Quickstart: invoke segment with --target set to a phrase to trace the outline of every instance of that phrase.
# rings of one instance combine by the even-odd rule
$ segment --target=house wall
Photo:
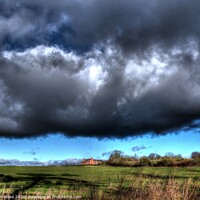
[[[85,165],[98,165],[98,161],[97,161],[92,158],[91,159],[83,160],[82,164]]]

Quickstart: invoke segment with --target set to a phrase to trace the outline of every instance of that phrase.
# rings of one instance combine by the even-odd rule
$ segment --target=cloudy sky
[[[62,154],[62,159],[66,157],[76,157],[99,156],[114,149],[120,149],[128,153],[138,150],[144,151],[171,151],[175,149],[181,153],[183,147],[188,151],[183,153],[186,157],[193,149],[183,146],[180,140],[187,141],[189,146],[196,147],[193,142],[199,142],[200,137],[198,135],[200,112],[200,50],[200,2],[196,0],[168,0],[164,1],[154,0],[86,0],[48,0],[44,1],[36,0],[0,0],[0,134],[1,138],[0,157],[8,157],[9,153],[14,158],[26,159],[26,155],[31,155],[30,159],[40,159],[37,157],[33,157],[41,151],[47,152],[41,159],[45,160],[51,150],[53,159]],[[86,150],[77,153],[74,147],[82,149],[85,143]],[[103,152],[95,151],[90,144],[94,144]],[[18,144],[22,149],[17,153],[14,149]],[[65,154],[65,145],[73,150]],[[164,146],[169,146],[169,141],[173,141],[172,148],[168,149]],[[56,146],[60,146],[61,151],[57,150]],[[5,148],[9,145],[13,146],[9,149]],[[27,145],[30,150],[25,150]],[[165,145],[161,141],[165,139]]]

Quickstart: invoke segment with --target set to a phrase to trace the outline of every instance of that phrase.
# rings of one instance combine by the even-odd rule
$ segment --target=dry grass
[[[83,199],[91,200],[101,200],[99,199],[106,200],[196,200],[200,199],[200,189],[196,183],[190,178],[182,182],[172,177],[168,179],[161,180],[157,180],[141,176],[133,180],[129,180],[129,183],[127,183],[127,180],[123,178],[120,179],[117,186],[113,186],[112,184],[108,185],[102,190],[94,190]]]

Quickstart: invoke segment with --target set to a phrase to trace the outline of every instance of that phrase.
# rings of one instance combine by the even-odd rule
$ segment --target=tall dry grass
[[[147,178],[142,175],[137,178],[127,180],[127,178],[121,177],[117,185],[110,184],[106,185],[103,189],[97,189],[91,188],[92,192],[88,193],[84,199],[91,200],[148,200],[196,200],[200,199],[200,188],[196,181],[191,178],[184,180],[180,180],[173,177],[162,179],[157,179]]]

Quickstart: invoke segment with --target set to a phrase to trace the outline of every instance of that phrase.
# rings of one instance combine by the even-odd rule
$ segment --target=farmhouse
[[[83,159],[82,164],[83,165],[98,165],[103,163],[104,162],[100,160],[96,160],[92,158],[88,159]]]

